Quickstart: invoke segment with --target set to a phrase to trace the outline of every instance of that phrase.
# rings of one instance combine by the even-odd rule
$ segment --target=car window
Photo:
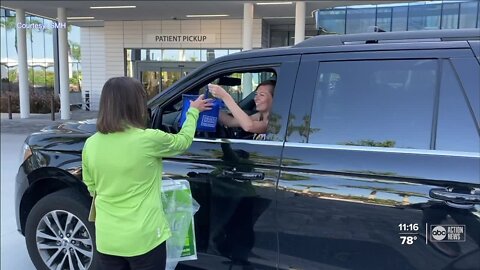
[[[443,73],[440,92],[440,97],[438,123],[436,141],[436,149],[443,150],[457,151],[474,152],[479,152],[480,144],[479,132],[475,126],[475,121],[473,115],[469,109],[466,100],[466,96],[463,91],[451,64],[448,60],[443,62]]]
[[[254,100],[256,87],[265,80],[276,80],[276,73],[272,70],[259,70],[257,71],[237,72],[228,74],[224,74],[210,81],[210,83],[216,84],[221,86],[228,92],[243,111],[248,115],[252,115],[257,112]],[[249,133],[243,130],[239,127],[228,127],[225,125],[221,125],[217,123],[217,131],[207,134],[204,132],[197,132],[195,137],[200,138],[208,137],[209,138],[225,138],[248,139],[255,139],[256,137],[253,133]],[[220,111],[231,115],[226,105]],[[200,94],[205,93],[207,87],[202,87],[199,91]]]
[[[242,110],[249,115],[253,115],[257,112],[254,100],[256,87],[261,83],[267,80],[272,80],[276,81],[277,75],[274,69],[269,68],[250,70],[243,71],[227,72],[220,74],[213,78],[209,79],[183,94],[197,95],[206,93],[207,85],[210,83],[219,85],[227,91],[233,98]],[[167,132],[176,133],[180,130],[181,113],[183,105],[182,96],[180,95],[176,98],[164,106],[162,114],[162,122],[161,129]],[[216,131],[196,131],[195,138],[207,138],[211,139],[222,138],[253,139],[254,134],[246,132],[239,127],[227,128],[222,125],[217,124]],[[229,112],[227,107],[223,105],[222,111],[228,114]],[[213,98],[210,94],[207,98]]]
[[[429,149],[430,147],[434,100],[437,77],[437,60],[393,60],[324,62],[320,63],[311,116],[311,126],[308,142],[313,143],[385,147]]]

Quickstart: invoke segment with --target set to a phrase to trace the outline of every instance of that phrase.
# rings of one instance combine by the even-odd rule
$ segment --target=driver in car
[[[231,95],[224,89],[220,86],[213,84],[208,85],[210,93],[215,97],[221,99],[230,111],[232,115],[222,111],[219,116],[220,123],[228,127],[241,127],[245,132],[254,133],[254,139],[259,140],[265,140],[268,124],[269,115],[272,105],[274,90],[276,84],[276,80],[265,80],[256,87],[254,101],[256,106],[257,114],[249,115],[242,110],[237,104]]]

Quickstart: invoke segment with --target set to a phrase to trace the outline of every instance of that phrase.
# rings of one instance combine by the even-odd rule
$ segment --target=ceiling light
[[[132,8],[136,8],[136,6],[93,6],[89,8],[92,9],[123,9]]]
[[[293,19],[296,17],[290,16],[282,16],[284,17],[280,16],[282,17],[261,17],[264,19]]]
[[[201,14],[197,15],[186,15],[187,18],[191,18],[206,17],[227,17],[231,15],[223,14],[210,14],[212,15],[206,14]]]
[[[256,5],[288,5],[294,3],[292,2],[258,2],[260,3],[256,3]]]
[[[67,20],[90,20],[96,18],[94,17],[90,17],[84,16],[82,17],[67,17]]]

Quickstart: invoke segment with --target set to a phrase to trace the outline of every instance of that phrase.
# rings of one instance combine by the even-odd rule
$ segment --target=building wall
[[[174,49],[187,48],[242,49],[243,20],[239,19],[232,20],[174,20],[152,21],[106,21],[103,27],[81,27],[82,67],[84,71],[82,88],[90,92],[91,110],[98,110],[98,102],[103,84],[108,78],[125,75],[124,48],[170,48]],[[201,34],[214,36],[214,40],[209,41],[209,43],[160,43],[148,38],[149,35],[166,35],[168,34]],[[261,19],[254,19],[253,26],[253,48],[261,48],[265,41],[261,34],[266,32]]]
[[[105,36],[104,38],[105,31],[104,27],[89,27],[87,28],[81,28],[81,35],[82,57],[81,61],[83,79],[82,86],[83,90],[82,93],[85,99],[85,94],[89,92],[90,98],[90,106],[91,110],[98,110],[98,106],[101,90],[105,81],[106,76],[105,61]]]

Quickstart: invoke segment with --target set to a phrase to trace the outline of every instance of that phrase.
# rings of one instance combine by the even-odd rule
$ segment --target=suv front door
[[[200,204],[200,210],[195,216],[195,224],[198,255],[198,260],[182,262],[184,267],[189,265],[199,269],[277,269],[278,249],[276,216],[276,186],[278,178],[283,141],[286,132],[287,116],[299,60],[299,56],[282,56],[257,58],[247,61],[231,61],[219,64],[212,68],[210,73],[191,78],[191,83],[179,92],[189,91],[199,85],[203,85],[219,77],[232,72],[244,72],[250,70],[267,70],[275,72],[277,81],[266,142],[243,139],[215,138],[212,133],[205,138],[195,138],[193,144],[185,153],[170,159],[164,159],[164,177],[187,179],[190,183],[193,196]]]

